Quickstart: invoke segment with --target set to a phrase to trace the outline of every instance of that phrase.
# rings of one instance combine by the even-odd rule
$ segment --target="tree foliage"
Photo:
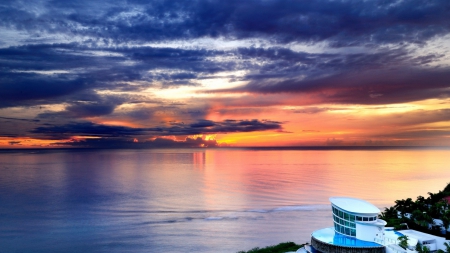
[[[416,248],[415,248],[418,253],[429,253],[430,251],[431,250],[427,247],[421,244],[422,243],[417,243]]]
[[[446,242],[443,244],[446,246],[446,250],[445,251],[443,250],[439,250],[436,252],[441,253],[450,253],[450,244]]]
[[[296,251],[300,248],[304,246],[304,244],[300,245],[298,245],[293,242],[285,242],[274,246],[270,246],[263,248],[259,248],[257,247],[252,249],[248,251],[240,251],[237,253],[283,253],[291,251]]]
[[[399,241],[398,245],[404,249],[406,249],[408,246],[408,237],[405,235],[398,237],[397,241],[398,240]]]
[[[403,225],[401,224],[407,224],[409,228],[436,235],[442,236],[440,228],[433,223],[433,219],[438,219],[442,220],[443,226],[447,229],[450,225],[450,203],[444,200],[445,197],[450,196],[450,183],[448,183],[442,192],[433,193],[429,192],[427,197],[420,196],[419,195],[415,201],[411,198],[396,200],[394,207],[387,208],[378,216],[387,222],[387,226],[393,227],[396,229],[401,229]]]

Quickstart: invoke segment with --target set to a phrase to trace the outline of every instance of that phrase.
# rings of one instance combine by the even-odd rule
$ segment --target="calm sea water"
[[[366,199],[381,208],[392,205],[396,199],[415,197],[440,190],[450,181],[449,150],[380,150],[376,151],[288,150],[193,150],[120,150],[88,151],[29,151],[0,153],[0,252],[232,252],[270,245],[285,241],[306,242],[313,230],[332,225],[329,196],[350,196]]]

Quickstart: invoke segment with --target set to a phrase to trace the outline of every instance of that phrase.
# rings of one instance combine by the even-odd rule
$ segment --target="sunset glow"
[[[232,3],[220,1],[198,1],[194,3],[182,1],[159,1],[146,3],[116,2],[109,3],[76,1],[74,5],[64,3],[54,4],[50,1],[3,5],[0,45],[0,148],[63,147],[113,147],[122,148],[241,146],[450,146],[450,18],[448,1],[363,1],[254,1]]]

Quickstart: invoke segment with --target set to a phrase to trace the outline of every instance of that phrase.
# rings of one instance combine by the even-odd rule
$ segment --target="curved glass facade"
[[[355,221],[374,221],[378,218],[376,216],[370,217],[368,217],[356,216],[347,212],[332,206],[335,231],[341,234],[342,234],[355,237],[356,235],[356,226]]]

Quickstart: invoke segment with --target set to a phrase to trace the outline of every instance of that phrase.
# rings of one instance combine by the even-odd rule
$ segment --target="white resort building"
[[[445,238],[432,235],[409,229],[405,230],[395,230],[386,226],[386,221],[377,218],[380,211],[378,208],[365,200],[347,197],[331,197],[330,200],[332,208],[333,220],[334,226],[314,231],[311,235],[311,244],[299,249],[298,253],[304,252],[315,253],[358,253],[362,252],[367,253],[414,253],[416,246],[419,242],[433,252],[439,249],[446,250],[444,243],[447,242]],[[408,247],[404,249],[400,247],[398,238],[404,235],[408,237]]]

